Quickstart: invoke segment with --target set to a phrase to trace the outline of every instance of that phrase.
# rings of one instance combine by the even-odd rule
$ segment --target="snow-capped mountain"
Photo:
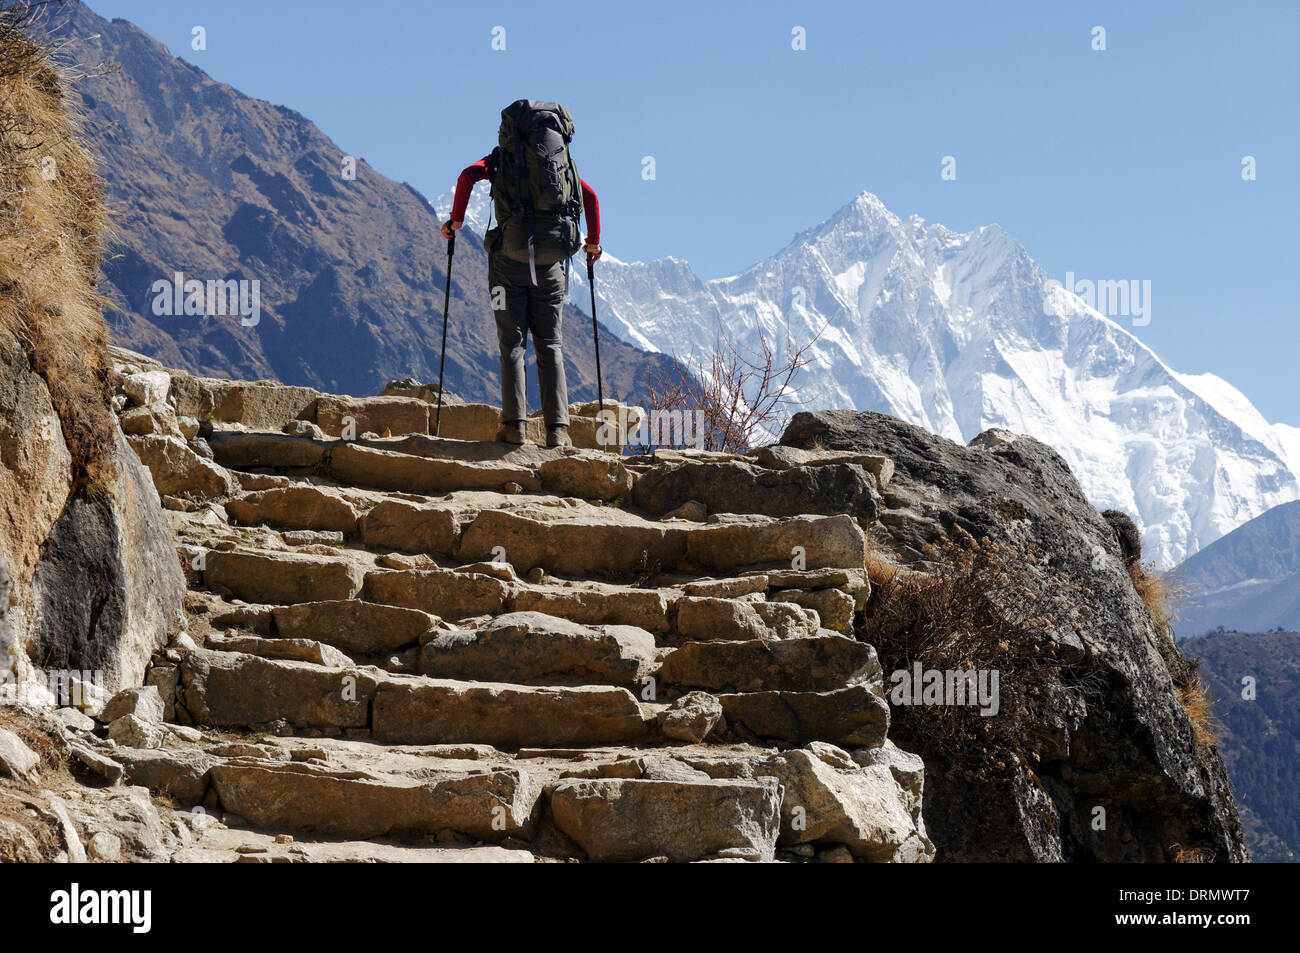
[[[1061,451],[1098,507],[1119,507],[1136,517],[1143,529],[1147,556],[1168,568],[1273,506],[1300,498],[1300,429],[1268,423],[1243,394],[1213,375],[1179,375],[1136,337],[1051,279],[1022,246],[995,224],[963,235],[915,217],[904,222],[866,192],[825,222],[799,235],[783,251],[737,275],[704,282],[680,259],[628,264],[606,256],[597,277],[602,319],[631,343],[689,360],[707,357],[720,325],[740,343],[752,345],[763,332],[772,340],[807,341],[821,331],[799,383],[798,403],[808,409],[849,408],[886,412],[963,442],[992,426],[1035,436]],[[572,303],[586,309],[585,275],[577,268]]]

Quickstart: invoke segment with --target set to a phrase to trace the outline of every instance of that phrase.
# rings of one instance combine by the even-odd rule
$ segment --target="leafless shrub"
[[[718,321],[713,352],[708,362],[696,359],[686,363],[674,357],[672,369],[657,377],[651,370],[646,385],[652,408],[662,411],[702,412],[705,449],[723,452],[743,452],[764,435],[779,433],[788,420],[794,379],[810,360],[808,353],[821,332],[802,344],[795,343],[787,328],[785,345],[780,354],[769,336],[761,330],[756,347],[741,346]]]

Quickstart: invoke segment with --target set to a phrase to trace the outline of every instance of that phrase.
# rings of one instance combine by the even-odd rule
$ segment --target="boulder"
[[[99,720],[104,723],[109,723],[126,715],[134,715],[144,721],[154,723],[163,722],[165,712],[163,700],[157,687],[151,685],[122,690],[111,698],[99,715]]]
[[[786,639],[810,637],[817,634],[820,627],[820,615],[815,611],[792,603],[782,602],[754,602],[753,606],[755,611],[776,638]]]
[[[310,387],[288,386],[272,381],[236,381],[212,378],[202,378],[171,371],[172,382],[171,393],[178,414],[215,424],[236,423],[250,430],[277,431],[294,419],[314,419],[316,401],[320,394]]]
[[[909,808],[910,801],[886,767],[857,767],[846,753],[828,745],[762,756],[739,763],[706,763],[691,761],[712,775],[775,778],[782,785],[780,845],[814,844],[841,844],[858,860],[870,862],[926,862],[933,858],[934,849]]]
[[[128,443],[151,473],[155,487],[160,495],[186,496],[204,499],[223,498],[236,492],[237,487],[233,478],[223,467],[203,458],[191,448],[187,442],[175,436],[152,434],[128,437]]]
[[[553,789],[550,802],[556,826],[583,849],[590,860],[598,862],[627,862],[662,856],[673,862],[688,862],[720,856],[759,861],[772,861],[779,828],[781,795],[774,777],[740,781],[718,780],[675,781],[638,779],[571,779],[560,781]]]
[[[46,670],[70,673],[70,682],[82,686],[73,705],[92,709],[120,689],[141,684],[150,658],[183,624],[184,575],[176,557],[175,538],[169,528],[150,477],[120,433],[115,433],[110,459],[114,471],[97,493],[78,493],[65,499],[58,517],[40,543],[30,587],[20,587],[9,600],[26,609],[17,636],[27,658],[40,659]],[[24,532],[10,535],[8,541],[21,542],[40,517],[38,508],[25,502],[11,512],[23,512]],[[16,500],[4,500],[3,478],[0,474],[0,502],[12,507]]]
[[[684,584],[682,588],[684,593],[689,596],[698,596],[725,599],[735,599],[748,595],[753,595],[765,592],[769,585],[767,576],[761,573],[739,577],[716,579],[704,579]]]
[[[692,691],[681,696],[658,714],[658,721],[665,737],[690,743],[699,743],[705,740],[723,716],[723,709],[718,699],[706,692]]]
[[[889,483],[894,471],[893,461],[887,456],[849,451],[806,450],[778,444],[756,448],[745,455],[761,466],[773,469],[783,470],[798,467],[821,466],[833,464],[854,464],[862,466],[871,472],[877,481],[877,488],[883,492]]]
[[[140,749],[160,749],[167,743],[168,733],[160,723],[145,720],[133,714],[126,714],[109,723],[107,738],[122,747]]]
[[[113,757],[120,764],[127,784],[144,786],[155,794],[172,798],[177,804],[189,807],[200,804],[208,790],[213,759],[202,751],[169,749],[163,750],[125,747],[113,750]]]
[[[16,780],[34,782],[37,778],[40,757],[34,752],[14,733],[4,728],[0,728],[0,777],[12,778]]]
[[[1049,758],[1034,762],[1034,781],[1019,771],[987,779],[986,763],[964,765],[961,747],[926,759],[926,827],[945,861],[1001,859],[1027,862],[1168,860],[1172,843],[1202,847],[1222,861],[1244,860],[1240,824],[1221,759],[1213,748],[1198,744],[1173,680],[1183,667],[1176,645],[1158,631],[1131,581],[1115,530],[1088,500],[1064,458],[1030,436],[983,434],[965,447],[888,416],[869,412],[827,411],[795,414],[781,438],[783,446],[882,454],[896,464],[872,542],[911,570],[926,570],[930,558],[924,548],[961,533],[1035,555],[1018,563],[1016,583],[1046,607],[1060,598],[1081,610],[1069,617],[1084,650],[1069,671],[1036,688],[1042,701],[1036,720],[1055,726],[1045,741],[1025,733],[1023,745],[1044,745]],[[921,748],[927,743],[918,721],[899,718],[890,731],[903,748]],[[1111,820],[1105,833],[1093,830],[1089,812],[1103,791]],[[1070,586],[1086,586],[1086,612],[1079,593]],[[1083,685],[1105,685],[1099,698]],[[1151,806],[1158,799],[1158,823]]]
[[[124,375],[121,380],[121,386],[132,406],[145,406],[165,403],[171,387],[171,377],[168,372],[161,370],[149,370]]]

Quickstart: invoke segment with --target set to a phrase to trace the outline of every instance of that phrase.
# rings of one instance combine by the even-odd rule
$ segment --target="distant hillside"
[[[1251,635],[1228,631],[1195,638],[1182,643],[1184,654],[1201,660],[1201,674],[1221,728],[1220,750],[1234,787],[1247,843],[1254,861],[1295,861],[1300,855],[1300,632]],[[1256,699],[1243,699],[1243,677],[1255,678]]]
[[[88,149],[101,157],[118,235],[105,269],[113,304],[106,313],[116,342],[196,373],[309,385],[330,391],[370,395],[391,379],[411,375],[427,380],[437,377],[446,250],[435,214],[425,199],[409,186],[389,180],[358,157],[353,181],[343,177],[345,153],[300,113],[252,98],[214,80],[125,20],[108,22],[77,1],[49,14],[44,27],[65,44],[63,55],[87,69],[109,59],[121,69],[76,83],[73,96],[87,116]],[[447,364],[448,387],[469,399],[499,402],[499,365],[494,324],[487,300],[486,255],[478,238],[467,237],[456,245]],[[260,322],[244,327],[238,317],[155,315],[153,285],[180,272],[188,279],[259,281]],[[606,394],[637,397],[649,366],[666,358],[649,355],[606,332],[601,339]],[[566,358],[572,400],[596,397],[590,318],[573,309],[567,313]],[[470,156],[434,156],[452,178]]]
[[[1187,560],[1176,573],[1189,592],[1177,628],[1180,636],[1200,635],[1220,627],[1230,630],[1264,632],[1276,629],[1300,629],[1300,500],[1273,508],[1230,533]]]

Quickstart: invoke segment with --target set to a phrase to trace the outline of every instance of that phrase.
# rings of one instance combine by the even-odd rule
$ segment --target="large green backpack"
[[[497,163],[491,192],[499,225],[485,235],[487,250],[529,263],[532,280],[536,283],[535,264],[549,264],[570,258],[581,246],[580,222],[583,209],[580,180],[568,146],[574,135],[574,123],[568,111],[560,104],[520,99],[502,110],[498,148],[493,152]]]

